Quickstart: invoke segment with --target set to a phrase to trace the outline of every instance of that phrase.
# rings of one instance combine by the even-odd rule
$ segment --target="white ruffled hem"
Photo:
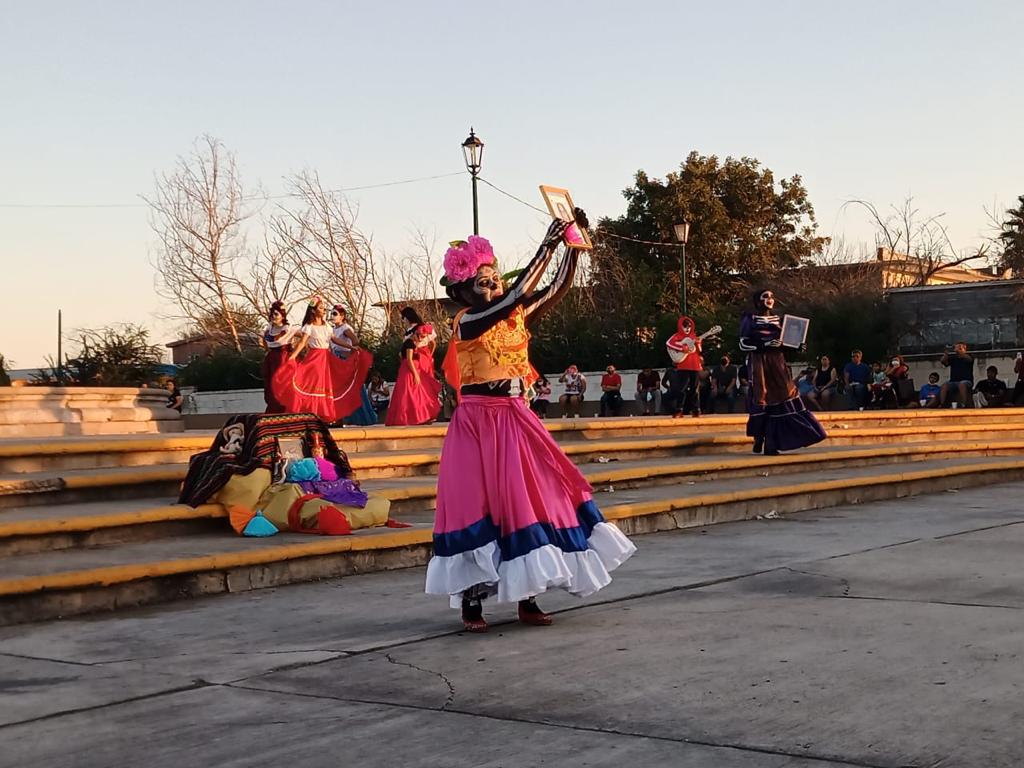
[[[501,562],[497,544],[492,542],[474,550],[447,557],[434,556],[428,563],[425,591],[429,594],[445,594],[450,596],[452,608],[460,608],[462,592],[472,587],[482,584],[488,594],[497,595],[497,602],[515,602],[539,595],[551,588],[562,588],[574,595],[584,597],[595,593],[611,582],[610,572],[626,561],[636,550],[635,545],[613,524],[602,522],[595,526],[588,541],[588,549],[580,552],[564,552],[553,545],[545,545],[510,561]]]

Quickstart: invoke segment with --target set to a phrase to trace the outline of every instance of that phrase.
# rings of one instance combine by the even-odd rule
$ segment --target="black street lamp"
[[[689,235],[690,227],[690,223],[684,220],[682,223],[678,223],[673,226],[675,237],[681,244],[681,261],[680,268],[681,290],[681,299],[682,315],[687,314],[686,270],[686,265],[685,250]]]
[[[472,181],[473,213],[473,231],[475,235],[479,235],[477,180],[482,164],[482,156],[485,143],[477,137],[471,127],[470,136],[461,144],[467,169],[471,175]]]

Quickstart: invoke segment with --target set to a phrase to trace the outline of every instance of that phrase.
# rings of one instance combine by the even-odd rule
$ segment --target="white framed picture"
[[[799,348],[805,343],[809,328],[809,319],[793,315],[785,315],[783,319],[781,333],[781,342],[784,347]]]

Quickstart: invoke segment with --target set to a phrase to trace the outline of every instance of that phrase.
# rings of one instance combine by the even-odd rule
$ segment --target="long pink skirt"
[[[592,489],[578,468],[566,456],[523,399],[485,396],[462,396],[443,443],[439,473],[434,533],[434,555],[427,568],[426,592],[449,595],[457,607],[462,592],[476,586],[477,593],[496,594],[500,602],[512,602],[535,596],[555,586],[581,596],[592,594],[612,581],[609,573],[635,553],[635,546],[612,524],[606,522],[592,499]]]

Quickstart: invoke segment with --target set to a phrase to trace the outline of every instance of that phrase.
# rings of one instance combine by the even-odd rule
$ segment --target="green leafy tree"
[[[1001,225],[1000,232],[997,238],[1001,246],[1000,269],[1011,269],[1015,277],[1024,276],[1024,194],[1018,197],[1018,207],[1006,211],[1006,216]]]
[[[686,221],[691,224],[686,253],[688,304],[703,306],[710,312],[715,304],[737,299],[738,275],[768,275],[812,261],[829,241],[818,235],[813,208],[799,175],[776,182],[773,172],[752,158],[720,158],[691,152],[677,171],[669,173],[664,180],[651,178],[644,170],[636,173],[634,185],[623,192],[628,204],[626,214],[616,219],[603,219],[598,226],[599,250],[617,257],[633,269],[646,271],[661,286],[659,306],[663,311],[675,311],[679,306],[681,250],[675,242],[673,225]],[[599,269],[594,276],[599,283],[604,276]]]
[[[230,346],[216,347],[210,354],[195,358],[180,371],[179,379],[182,384],[194,387],[200,391],[213,391],[260,388],[263,383],[261,368],[264,353],[260,348],[244,347],[241,352]]]

